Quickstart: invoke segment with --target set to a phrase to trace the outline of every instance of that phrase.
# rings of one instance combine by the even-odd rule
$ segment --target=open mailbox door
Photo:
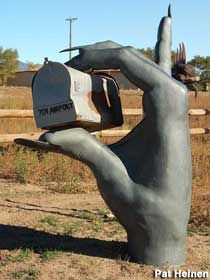
[[[61,63],[55,62],[48,62],[38,71],[33,80],[32,86],[33,106],[34,114],[37,127],[45,129],[49,129],[57,127],[83,127],[90,131],[94,131],[122,125],[123,119],[118,85],[112,77],[102,74],[95,73],[92,75],[87,74],[69,67]]]

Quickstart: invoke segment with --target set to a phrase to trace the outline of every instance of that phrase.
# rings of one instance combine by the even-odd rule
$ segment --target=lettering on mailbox
[[[38,109],[38,112],[39,116],[43,116],[55,114],[62,111],[71,110],[73,109],[73,103],[71,100],[70,102],[62,104],[57,105],[53,105],[53,106],[40,109]]]

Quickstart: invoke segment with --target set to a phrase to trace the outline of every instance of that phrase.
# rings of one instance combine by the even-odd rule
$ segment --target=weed
[[[10,273],[9,275],[15,279],[31,280],[35,280],[39,278],[38,277],[40,273],[40,271],[34,267],[29,267],[31,268],[15,271]]]
[[[116,262],[123,262],[121,261],[125,262],[129,262],[130,260],[130,256],[126,254],[124,255],[119,254],[118,259],[117,258]]]
[[[47,185],[49,189],[56,192],[69,193],[78,193],[95,191],[97,189],[90,170],[84,164],[59,154],[36,152],[25,148],[21,148],[16,145],[2,145],[0,156],[0,178],[12,179],[23,183],[28,182],[38,184],[43,184]],[[206,135],[199,135],[191,137],[193,171],[193,184],[192,203],[190,223],[196,226],[210,226],[209,192],[210,178],[209,168],[210,164],[210,134]],[[6,88],[0,88],[3,95],[1,99],[1,108],[26,109],[32,108],[31,92],[30,89]],[[36,131],[34,120],[25,120],[23,121],[11,119],[2,119],[0,125],[0,133],[16,133]],[[122,90],[121,95],[122,107],[127,108],[141,108],[142,97],[136,90],[128,91]],[[189,100],[190,108],[210,108],[210,100],[209,95],[201,94],[195,100],[193,95],[189,95]],[[190,127],[209,127],[210,119],[210,115],[199,117],[190,117]],[[126,116],[124,125],[131,128],[139,121],[139,116]],[[109,143],[118,140],[115,138],[111,139],[102,139],[103,142]],[[102,209],[100,215],[106,215],[106,209]],[[69,228],[69,233],[72,231]],[[91,177],[91,184],[89,183]]]
[[[61,255],[62,252],[57,250],[48,250],[44,251],[43,253],[41,253],[40,257],[42,260],[43,261],[48,261],[56,258],[60,255]]]
[[[187,231],[187,235],[189,236],[193,236],[195,232],[195,231],[190,228],[188,228]]]
[[[31,250],[27,248],[25,249],[21,249],[16,252],[19,254],[11,255],[7,255],[3,260],[0,264],[4,266],[10,263],[11,262],[23,262],[30,259],[32,254],[32,250]]]
[[[100,224],[95,224],[92,229],[96,232],[100,232],[102,229],[102,228]]]
[[[191,236],[194,234],[196,234],[204,236],[210,236],[210,228],[205,226],[201,226],[197,227],[193,225],[189,225],[187,231],[188,235]]]
[[[209,267],[209,258],[207,257],[202,257],[201,262],[201,270],[206,271],[208,271]]]
[[[20,182],[24,183],[25,181],[26,168],[26,164],[24,160],[20,158],[17,158],[16,164],[17,176]]]
[[[98,214],[104,216],[105,216],[109,213],[111,212],[107,209],[109,208],[101,208],[98,210]]]
[[[63,224],[62,227],[65,234],[73,234],[75,232],[75,228],[74,225],[70,224]]]
[[[69,177],[65,183],[61,183],[59,180],[59,183],[57,185],[57,191],[63,193],[77,193],[78,191],[79,186],[81,181],[81,177],[72,175],[70,176]]]
[[[59,221],[57,217],[49,215],[50,216],[47,216],[41,219],[40,222],[46,224],[50,226],[56,227],[58,225]]]

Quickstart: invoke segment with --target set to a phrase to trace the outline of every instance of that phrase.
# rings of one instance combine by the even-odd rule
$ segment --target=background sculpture
[[[192,65],[187,63],[186,60],[186,53],[184,43],[183,43],[179,45],[179,51],[177,48],[177,51],[173,58],[172,76],[179,81],[180,81],[186,85],[189,89],[191,89],[195,90],[195,96],[196,98],[198,94],[198,90],[196,86],[195,87],[195,83],[200,81],[200,77],[196,71],[196,70]]]
[[[128,250],[132,260],[141,263],[159,265],[175,265],[183,263],[185,259],[185,246],[186,230],[189,217],[191,196],[191,159],[188,117],[188,97],[186,87],[171,77],[171,19],[170,14],[162,19],[159,28],[156,49],[157,64],[148,59],[132,47],[125,47],[110,41],[95,44],[79,48],[80,54],[69,61],[68,65],[84,72],[90,68],[97,69],[120,68],[123,74],[138,87],[144,90],[143,103],[145,117],[128,135],[115,144],[108,146],[101,143],[85,130],[81,128],[76,128],[57,131],[51,131],[41,136],[40,140],[50,144],[47,148],[75,158],[87,164],[92,170],[96,178],[100,193],[109,207],[126,230],[128,239]]]

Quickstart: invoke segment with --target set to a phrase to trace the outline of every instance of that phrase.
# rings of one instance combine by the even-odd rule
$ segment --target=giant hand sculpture
[[[138,87],[144,90],[143,107],[146,116],[130,133],[118,142],[109,146],[104,145],[83,129],[79,128],[48,132],[41,136],[41,141],[45,141],[52,145],[56,151],[77,159],[88,165],[92,170],[96,178],[100,193],[107,204],[127,232],[129,254],[134,261],[141,263],[159,265],[175,265],[183,263],[185,259],[185,247],[186,229],[189,216],[191,196],[191,158],[188,119],[188,99],[186,87],[171,77],[171,20],[170,15],[163,18],[160,24],[158,34],[158,41],[156,47],[156,56],[157,64],[148,59],[132,47],[123,47],[113,42],[109,41],[79,48],[80,54],[66,64],[79,70],[119,68],[126,77]]]

